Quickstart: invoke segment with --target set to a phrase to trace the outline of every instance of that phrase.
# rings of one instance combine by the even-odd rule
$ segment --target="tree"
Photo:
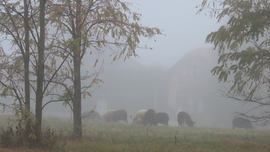
[[[227,97],[247,103],[251,103],[256,104],[254,108],[244,112],[239,112],[240,115],[253,119],[255,121],[261,122],[261,124],[266,125],[270,123],[270,112],[268,108],[270,104],[270,70],[269,72],[270,64],[270,42],[269,38],[270,26],[269,22],[270,20],[270,2],[267,0],[251,0],[247,1],[243,0],[225,0],[221,1],[213,0],[204,0],[201,4],[198,13],[205,11],[208,11],[209,15],[216,18],[218,22],[225,22],[225,25],[221,26],[218,30],[210,33],[206,38],[206,42],[214,45],[214,49],[218,50],[219,55],[218,64],[211,71],[213,75],[217,75],[219,82],[223,82],[229,85],[229,89],[226,93]],[[255,112],[256,109],[260,109],[261,113]]]
[[[43,95],[44,79],[45,55],[45,41],[46,35],[45,37],[46,32],[45,27],[46,27],[45,20],[45,10],[46,0],[40,0],[39,5],[39,34],[38,39],[39,37],[38,46],[38,56],[37,63],[36,67],[37,71],[36,98],[36,106],[35,111],[36,115],[37,123],[35,126],[35,133],[38,143],[41,138],[41,134],[42,116],[42,111]]]
[[[86,53],[98,52],[101,53],[107,50],[111,50],[113,55],[113,60],[123,57],[137,56],[135,49],[138,48],[141,37],[151,38],[162,32],[157,28],[151,28],[139,25],[140,15],[133,12],[127,7],[128,3],[121,2],[117,0],[75,1],[24,1],[24,5],[21,5],[20,1],[11,1],[5,0],[0,3],[1,10],[0,15],[1,19],[0,24],[0,32],[12,46],[13,52],[7,54],[4,47],[0,48],[1,58],[1,75],[0,79],[2,90],[2,96],[6,97],[9,96],[17,100],[22,110],[25,106],[29,110],[27,93],[29,93],[31,100],[35,102],[35,118],[36,116],[35,134],[38,142],[41,137],[42,110],[47,104],[58,100],[71,101],[71,105],[67,102],[72,107],[74,118],[74,129],[73,134],[75,138],[82,138],[81,117],[81,101],[82,93],[90,95],[86,90],[94,84],[103,81],[97,78],[98,72],[94,75],[93,80],[88,82],[85,86],[80,85],[82,81],[91,76],[81,77],[81,68],[82,60]],[[62,91],[56,93],[63,94],[58,96],[59,98],[55,100],[52,93],[56,88]],[[43,99],[46,96],[51,96],[52,100],[44,104]],[[94,67],[101,62],[97,59],[94,59]],[[57,88],[59,85],[64,86],[64,90]],[[68,59],[71,62],[64,62]],[[27,90],[27,85],[31,86]],[[26,81],[29,76],[29,82]],[[32,90],[34,94],[30,94]],[[69,100],[66,97],[68,94]]]
[[[49,14],[45,20],[45,7],[46,1],[35,2],[33,1],[24,1],[22,6],[19,1],[13,1],[3,0],[0,4],[1,9],[0,14],[1,21],[0,22],[0,32],[4,38],[4,43],[2,44],[0,49],[1,53],[1,75],[0,80],[2,92],[1,97],[11,97],[19,103],[10,104],[13,109],[18,109],[19,111],[26,121],[26,130],[34,126],[29,126],[27,121],[30,119],[28,117],[31,113],[30,102],[31,98],[36,104],[35,111],[35,116],[36,120],[30,120],[36,122],[35,127],[35,134],[37,141],[40,141],[42,121],[42,111],[44,107],[43,102],[44,94],[50,83],[50,82],[57,72],[60,67],[52,69],[50,66],[55,67],[55,57],[54,53],[57,52],[57,45],[47,37],[51,36],[47,28],[45,28],[49,22],[44,22],[49,19],[51,16]],[[5,48],[6,44],[11,44],[11,52],[9,48]],[[63,58],[62,62],[65,62],[66,58]],[[31,95],[31,91],[35,93]],[[1,105],[7,106],[5,103]]]
[[[6,71],[1,71],[3,78],[1,82],[3,86],[5,91],[2,92],[2,96],[6,96],[8,94],[6,90],[10,89],[14,91],[14,96],[19,102],[19,110],[21,114],[22,118],[26,123],[26,130],[25,135],[28,136],[32,133],[30,126],[31,127],[32,120],[29,119],[31,114],[30,109],[30,89],[29,70],[30,42],[29,35],[29,31],[30,31],[28,23],[29,23],[29,2],[26,0],[24,0],[23,5],[23,13],[14,11],[18,5],[18,3],[14,3],[13,5],[7,1],[2,1],[0,5],[2,9],[1,14],[2,22],[0,22],[0,31],[13,38],[15,43],[18,47],[22,56],[23,62],[24,67],[22,69],[21,63],[18,62],[22,60],[16,56],[14,52],[12,55],[8,56],[3,52],[1,52],[2,56],[2,70]],[[22,80],[20,75],[15,76],[17,72],[21,72],[24,78],[24,97],[19,89],[20,84],[18,83]],[[22,27],[17,25],[18,17],[20,15],[23,22],[23,30],[20,28]],[[8,81],[10,84],[4,82],[7,77]],[[15,62],[11,60],[15,58]],[[12,95],[13,93],[9,94]]]
[[[117,0],[90,0],[80,1],[82,0],[74,1],[70,0],[64,1],[59,0],[57,4],[54,5],[51,10],[52,14],[55,14],[55,23],[57,23],[57,31],[62,31],[64,36],[59,43],[64,44],[63,48],[67,51],[67,54],[71,54],[73,65],[71,72],[72,87],[64,87],[66,88],[73,89],[64,91],[73,93],[70,97],[72,103],[74,120],[74,127],[73,134],[75,138],[82,138],[81,109],[81,97],[82,93],[81,78],[81,68],[82,60],[87,52],[101,52],[99,53],[109,50],[114,51],[113,60],[115,60],[123,56],[127,58],[131,56],[137,56],[136,50],[139,46],[140,38],[143,37],[151,38],[156,35],[161,33],[160,29],[143,26],[139,24],[140,18],[140,14],[131,11],[128,6],[131,4]],[[90,86],[94,82],[101,81],[96,78],[89,82]],[[95,65],[100,61],[96,58]]]
[[[24,84],[25,94],[24,99],[20,97],[19,98],[17,94],[17,97],[21,105],[24,105],[27,110],[30,111],[30,98],[29,71],[29,29],[28,22],[29,24],[28,7],[28,1],[24,0],[24,5],[23,10],[24,13],[14,11],[18,5],[18,3],[13,3],[8,3],[8,1],[2,1],[0,5],[2,9],[1,13],[0,14],[2,21],[1,23],[0,21],[0,29],[1,33],[4,33],[12,38],[14,38],[14,43],[12,43],[18,45],[18,50],[20,50],[24,64],[24,70],[22,71],[21,66],[17,64],[19,60],[18,58],[14,61],[17,61],[15,65],[16,65],[20,68],[15,68],[12,65],[13,69],[12,70],[18,69],[19,71],[24,73]],[[8,57],[4,52],[1,52],[2,56],[7,58],[3,58],[2,63],[6,65],[10,62],[4,62],[6,61],[10,61],[10,59],[14,59],[18,56],[14,54],[13,54]],[[24,24],[20,26],[17,24],[19,15],[20,16],[22,16],[21,20]],[[6,86],[3,81],[1,83],[5,86]],[[23,30],[22,31],[21,26],[24,26]],[[4,51],[2,46],[1,51]],[[5,95],[5,93],[1,95]],[[9,78],[12,79],[12,77]],[[15,83],[14,80],[13,83]],[[23,32],[24,34],[21,33]],[[6,72],[1,72],[4,73]]]

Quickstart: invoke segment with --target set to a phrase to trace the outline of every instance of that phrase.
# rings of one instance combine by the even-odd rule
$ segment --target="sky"
[[[170,1],[162,0],[124,0],[124,1],[132,3],[131,8],[132,10],[142,14],[141,21],[140,23],[145,26],[152,27],[157,27],[162,30],[164,35],[159,35],[153,38],[157,41],[145,39],[141,39],[141,46],[146,46],[153,48],[152,50],[141,49],[137,49],[137,53],[139,57],[134,58],[139,62],[145,65],[150,66],[162,66],[168,68],[175,64],[177,62],[188,52],[195,50],[199,48],[208,48],[212,45],[208,44],[205,44],[205,39],[208,34],[213,31],[217,30],[220,25],[216,20],[207,16],[203,13],[197,15],[198,8],[196,8],[201,2],[203,0],[168,0]]]
[[[165,35],[165,36],[160,35],[155,37],[156,43],[152,40],[147,40],[143,39],[141,43],[143,47],[145,43],[148,46],[153,48],[153,50],[148,50],[142,49],[136,50],[139,56],[136,60],[146,65],[157,66],[170,67],[182,58],[186,53],[194,50],[200,48],[209,48],[212,46],[209,44],[205,44],[205,38],[210,32],[215,31],[219,28],[220,24],[218,24],[216,20],[207,16],[203,13],[197,15],[198,8],[196,8],[201,2],[203,0],[172,0],[168,1],[162,0],[127,0],[125,1],[133,3],[131,8],[135,11],[142,14],[141,20],[141,24],[150,27],[157,27],[161,29]]]

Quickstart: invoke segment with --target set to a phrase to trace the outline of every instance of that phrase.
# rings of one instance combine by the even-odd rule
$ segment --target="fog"
[[[113,61],[109,58],[104,57],[104,68],[102,73],[99,78],[105,82],[93,87],[92,97],[83,99],[82,112],[95,108],[101,115],[108,109],[124,109],[128,112],[129,118],[134,117],[137,111],[141,109],[154,109],[158,112],[165,112],[169,114],[170,120],[169,125],[176,126],[176,116],[179,111],[187,111],[195,122],[197,127],[207,127],[232,128],[232,120],[235,112],[245,110],[251,107],[226,98],[221,95],[220,89],[224,89],[222,84],[218,84],[217,78],[212,76],[210,71],[216,63],[216,53],[212,50],[210,45],[205,43],[206,36],[212,31],[216,30],[220,25],[214,20],[203,14],[196,15],[197,11],[196,6],[200,4],[200,0],[189,1],[179,0],[166,1],[160,0],[153,0],[141,1],[129,0],[132,4],[132,9],[142,14],[142,25],[153,27],[159,27],[165,34],[155,37],[155,41],[146,39],[142,39],[141,46],[148,45],[153,50],[138,49],[137,53],[140,57],[132,57],[124,62],[123,59]],[[72,116],[70,109],[61,107],[56,104],[50,104],[44,111],[45,115],[62,116]],[[93,63],[89,62],[89,58],[84,61],[84,69],[92,71]],[[132,123],[131,118],[128,123]]]
[[[143,1],[129,0],[127,1],[133,3],[132,9],[142,14],[142,25],[153,27],[157,27],[163,30],[164,35],[156,36],[155,41],[146,39],[142,39],[141,46],[147,45],[154,48],[150,50],[140,49],[136,50],[139,57],[132,57],[126,60],[121,59],[114,61],[110,58],[101,56],[101,61],[97,67],[93,68],[95,60],[87,58],[83,61],[83,70],[95,71],[102,67],[103,71],[99,77],[104,83],[100,83],[92,88],[92,97],[84,98],[82,104],[82,112],[89,110],[94,109],[102,115],[107,109],[125,109],[130,117],[128,121],[132,122],[131,118],[135,116],[136,112],[141,109],[154,109],[158,112],[165,112],[169,114],[170,120],[169,126],[177,126],[176,119],[178,111],[185,111],[189,113],[194,121],[196,121],[195,127],[203,127],[232,128],[232,120],[236,112],[248,109],[253,105],[243,105],[243,104],[224,97],[221,94],[220,89],[224,89],[222,84],[219,84],[216,77],[212,75],[210,71],[217,64],[217,55],[212,49],[211,45],[205,43],[205,38],[211,31],[215,31],[220,25],[214,20],[203,14],[196,15],[197,11],[196,6],[200,4],[201,0],[183,1],[185,0],[173,0],[169,1],[159,0],[149,0]],[[60,103],[52,103],[45,107],[44,114],[46,116],[73,117],[69,107],[65,107]],[[90,79],[82,83],[91,83]]]
[[[127,111],[129,120],[127,121],[131,123],[137,111],[143,109],[155,109],[156,112],[165,112],[169,114],[170,119],[169,126],[177,126],[177,113],[181,111],[185,111],[189,113],[194,121],[196,121],[195,127],[229,128],[232,128],[232,119],[236,116],[235,112],[249,109],[252,105],[244,105],[240,102],[236,102],[221,95],[221,90],[225,91],[224,85],[218,83],[217,78],[211,75],[210,71],[216,63],[217,55],[209,48],[198,48],[187,53],[176,63],[172,66],[168,68],[160,65],[151,65],[147,66],[134,58],[123,60],[112,61],[108,59],[104,62],[104,69],[99,78],[104,82],[93,87],[92,97],[84,98],[82,104],[82,112],[88,111],[93,109],[103,115],[106,110],[113,109],[123,109]],[[72,113],[68,107],[64,108],[60,103],[57,104],[49,104],[45,109],[44,114],[51,116],[65,116],[72,117]],[[88,65],[85,62],[84,66]]]
[[[141,41],[142,46],[147,45],[153,48],[153,50],[137,50],[139,57],[138,61],[146,65],[161,65],[169,68],[183,57],[186,53],[198,48],[205,47],[210,47],[211,45],[205,43],[205,39],[208,34],[213,31],[219,28],[220,24],[218,24],[216,20],[202,13],[197,15],[198,8],[196,8],[201,2],[201,0],[194,0],[190,1],[180,0],[173,0],[169,2],[162,0],[151,0],[143,1],[131,0],[127,0],[133,3],[132,8],[136,11],[142,14],[142,24],[152,27],[157,27],[164,31],[165,36],[159,36],[155,37],[156,41],[157,42],[146,40]]]

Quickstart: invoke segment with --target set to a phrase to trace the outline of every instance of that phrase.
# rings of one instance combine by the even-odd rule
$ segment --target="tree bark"
[[[24,22],[25,36],[24,43],[25,41],[25,46],[24,63],[24,69],[25,85],[25,104],[26,108],[30,113],[30,89],[29,82],[30,84],[29,77],[29,28],[28,23],[29,25],[28,7],[28,0],[24,0]]]
[[[32,131],[30,122],[35,120],[29,120],[30,108],[30,88],[29,71],[29,35],[29,21],[28,8],[29,10],[28,4],[28,0],[24,0],[24,22],[25,36],[24,40],[25,46],[25,52],[23,53],[24,67],[24,79],[25,79],[24,83],[25,91],[25,103],[24,105],[26,109],[27,113],[27,115],[25,115],[23,119],[26,121],[26,130],[25,135],[28,136]],[[24,109],[20,109],[22,110]],[[20,111],[22,112],[24,111]]]
[[[74,69],[75,73],[74,80],[74,95],[73,108],[74,106],[73,113],[73,117],[74,115],[73,121],[74,119],[73,126],[74,124],[73,136],[78,139],[82,138],[82,129],[81,114],[81,91],[80,68],[80,53],[79,55],[77,51],[74,55]]]
[[[42,110],[43,94],[43,90],[44,72],[44,59],[45,41],[45,8],[46,0],[40,0],[40,34],[39,38],[38,55],[37,77],[37,82],[36,101],[36,112],[35,114],[37,121],[35,128],[35,133],[37,141],[38,142],[40,141],[41,135],[42,116]]]
[[[74,95],[73,108],[74,106],[73,113],[73,117],[74,115],[73,121],[74,119],[73,126],[74,124],[73,136],[78,139],[81,139],[82,137],[82,129],[81,112],[81,68],[81,55],[80,57],[81,51],[81,27],[82,29],[81,20],[81,4],[82,4],[81,0],[77,0],[76,3],[76,29],[75,34],[73,37],[74,39],[77,43],[77,49],[75,50],[74,51],[73,61],[74,65]]]

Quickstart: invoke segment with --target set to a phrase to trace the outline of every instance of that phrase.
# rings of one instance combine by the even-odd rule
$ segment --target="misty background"
[[[209,127],[232,128],[232,120],[236,112],[248,109],[254,105],[245,105],[222,96],[220,90],[225,90],[224,85],[218,83],[217,78],[211,74],[211,70],[217,63],[217,53],[213,51],[210,44],[205,44],[205,38],[209,33],[218,29],[221,25],[216,23],[216,21],[203,14],[196,14],[198,10],[196,7],[201,3],[201,0],[186,1],[182,0],[171,0],[170,2],[162,0],[149,0],[145,1],[127,0],[131,4],[131,9],[142,14],[141,21],[142,25],[160,28],[165,35],[155,37],[155,41],[142,38],[141,43],[142,48],[146,45],[153,49],[137,49],[138,57],[131,57],[125,60],[121,58],[114,61],[106,54],[97,54],[92,58],[84,59],[82,71],[86,70],[91,71],[102,70],[98,78],[104,82],[92,87],[92,97],[87,97],[82,99],[82,112],[94,109],[102,115],[106,110],[113,109],[125,109],[128,114],[130,123],[138,110],[151,108],[156,110],[156,112],[165,112],[169,114],[170,119],[169,126],[177,126],[176,119],[178,111],[185,111],[189,113],[194,121],[196,121],[195,127]],[[53,103],[46,106],[43,112],[45,116],[72,117],[72,113],[69,107],[65,107],[62,103]],[[99,58],[98,65],[94,67],[95,57]]]

